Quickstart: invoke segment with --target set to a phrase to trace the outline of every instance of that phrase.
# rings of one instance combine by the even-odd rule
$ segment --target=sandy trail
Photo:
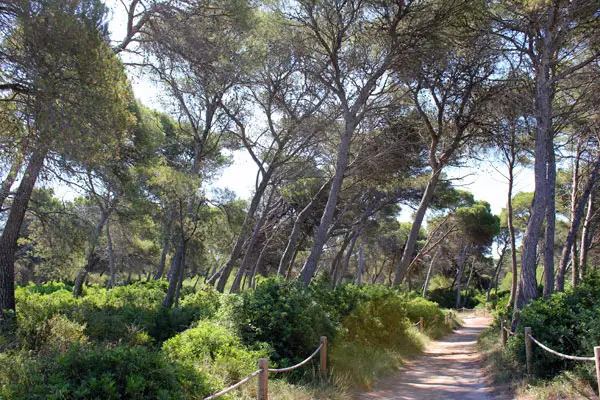
[[[477,335],[490,325],[491,319],[487,317],[463,316],[464,326],[455,332],[439,341],[431,342],[427,347],[423,355],[408,362],[398,373],[376,385],[375,390],[361,395],[357,398],[367,400],[390,400],[394,399],[419,400],[459,399],[464,400],[491,400],[500,398],[492,393],[491,389],[487,386],[483,372],[480,365],[480,358],[476,348]]]

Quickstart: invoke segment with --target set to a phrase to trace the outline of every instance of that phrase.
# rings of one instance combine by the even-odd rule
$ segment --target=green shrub
[[[555,293],[547,298],[539,298],[523,309],[520,313],[515,337],[509,340],[507,351],[522,364],[525,365],[524,342],[524,326],[531,327],[533,336],[540,342],[557,351],[566,354],[580,356],[593,356],[593,347],[600,343],[600,274],[593,273],[574,289],[570,289],[561,293]],[[546,378],[554,376],[565,370],[577,369],[582,377],[593,380],[593,363],[586,363],[564,360],[550,354],[534,345],[533,371],[535,375]]]
[[[251,351],[244,347],[239,337],[232,332],[214,322],[202,321],[198,325],[179,334],[166,341],[162,347],[163,352],[171,359],[200,371],[210,372],[213,376],[215,387],[224,387],[237,382],[257,369],[257,359],[268,356],[266,351]]]
[[[267,278],[259,281],[255,289],[246,291],[237,296],[231,296],[227,297],[223,315],[239,333],[243,342],[250,347],[255,343],[266,343],[273,349],[272,360],[281,365],[289,365],[300,361],[313,352],[318,345],[320,336],[333,337],[334,329],[329,317],[322,306],[317,302],[310,290],[293,282],[286,281],[280,278]]]
[[[4,354],[0,355],[0,361],[11,364],[11,368],[3,368],[0,374],[1,391],[0,398],[17,400],[24,399],[178,399],[203,396],[212,391],[205,376],[172,362],[168,362],[160,352],[153,352],[143,347],[120,347],[108,348],[74,346],[64,353],[55,353],[33,358],[24,353]]]

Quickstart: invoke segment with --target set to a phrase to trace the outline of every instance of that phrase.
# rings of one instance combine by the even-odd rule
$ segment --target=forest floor
[[[429,343],[422,355],[407,362],[399,372],[378,383],[372,391],[360,394],[357,399],[366,400],[394,400],[398,399],[413,400],[432,400],[445,399],[478,400],[509,399],[507,397],[495,392],[488,382],[481,365],[481,357],[477,350],[477,336],[492,323],[492,318],[463,315],[464,326],[441,340]]]

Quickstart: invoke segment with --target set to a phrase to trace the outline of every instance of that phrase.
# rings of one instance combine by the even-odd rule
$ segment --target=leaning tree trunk
[[[13,160],[11,167],[6,177],[0,186],[0,209],[2,209],[6,200],[10,193],[10,190],[15,181],[18,174],[21,169],[23,162],[21,158]]]
[[[106,228],[107,250],[108,254],[109,272],[110,276],[109,283],[109,288],[113,288],[116,284],[116,269],[114,257],[114,254],[110,232],[110,226],[108,220],[106,223]]]
[[[415,214],[415,218],[412,225],[401,259],[397,265],[393,285],[401,284],[406,276],[415,248],[420,230],[427,210],[433,198],[434,193],[439,180],[441,170],[433,170],[432,172],[418,208]]]
[[[272,192],[267,201],[265,209],[261,215],[254,228],[252,234],[242,261],[235,278],[230,290],[230,293],[235,293],[239,291],[241,282],[245,274],[249,262],[250,256],[256,242],[261,231],[267,216],[270,210],[269,210],[272,198]]]
[[[549,139],[548,148],[547,181],[546,186],[547,191],[546,200],[547,201],[545,215],[546,223],[544,249],[544,281],[543,296],[547,297],[551,295],[554,289],[554,274],[555,268],[554,255],[555,233],[556,216],[555,197],[556,175],[556,168],[553,142]]]
[[[299,214],[295,221],[285,249],[280,261],[278,269],[278,274],[282,276],[286,276],[288,270],[292,263],[292,259],[293,259],[299,244],[301,231],[308,217],[313,211],[319,201],[326,192],[331,182],[330,180],[323,185],[321,187],[315,195]]]
[[[324,246],[328,237],[329,229],[333,220],[335,211],[348,163],[351,137],[356,127],[356,122],[347,120],[344,132],[341,137],[340,146],[338,150],[336,168],[328,198],[314,241],[310,254],[302,269],[300,280],[304,285],[309,285],[317,268]]]
[[[466,307],[468,299],[469,290],[472,277],[475,266],[475,257],[473,257],[473,260],[471,266],[470,271],[465,289],[466,293],[466,295],[464,299],[463,298],[463,302],[462,306],[465,307]]]
[[[460,308],[461,300],[461,283],[464,266],[467,256],[467,251],[468,245],[465,245],[462,250],[458,265],[456,280],[457,284],[456,295],[456,309]]]
[[[156,271],[154,276],[154,280],[158,280],[163,277],[166,264],[166,260],[170,247],[169,233],[170,233],[172,223],[174,216],[174,211],[171,207],[164,230],[164,236],[162,250],[159,265]]]
[[[176,292],[178,285],[180,272],[182,268],[183,246],[179,246],[176,251],[171,261],[171,266],[169,274],[169,283],[163,306],[170,308],[173,304]]]
[[[503,261],[507,248],[507,243],[505,242],[500,254],[499,260],[498,260],[495,271],[488,287],[486,301],[489,302],[490,300],[491,292],[493,286],[494,288],[494,281],[498,283],[499,276]]]
[[[27,168],[16,192],[15,197],[11,205],[4,229],[0,238],[0,328],[3,328],[2,324],[5,319],[3,314],[8,311],[15,311],[14,274],[14,268],[15,254],[18,247],[17,243],[29,201],[36,181],[43,166],[44,161],[46,154],[45,150],[40,152],[34,152],[31,156]]]
[[[363,256],[364,248],[364,242],[360,244],[359,251],[359,258],[357,274],[357,286],[361,286],[362,282],[362,276],[364,265],[364,254]]]
[[[580,280],[582,280],[586,273],[589,246],[590,230],[590,226],[594,211],[593,192],[591,191],[588,197],[588,202],[586,215],[582,229],[580,251],[580,263],[579,261],[580,269]]]
[[[360,227],[354,233],[352,237],[350,242],[349,247],[338,271],[336,271],[336,275],[333,276],[334,286],[336,286],[341,283],[349,265],[350,259],[355,247],[356,241],[359,236],[360,232]]]
[[[597,179],[600,166],[600,152],[598,152],[593,167],[592,171],[576,207],[563,249],[559,266],[556,278],[556,291],[564,291],[564,279],[567,265],[571,257],[571,250],[574,243],[576,234],[579,228],[580,223],[585,207],[586,202]]]
[[[432,258],[430,262],[430,263],[423,288],[422,297],[426,298],[425,297],[427,292],[434,263],[439,254],[440,250],[438,249]]]
[[[215,277],[214,279],[218,278],[217,289],[221,294],[224,290],[230,275],[233,269],[235,264],[239,258],[246,238],[247,232],[269,183],[274,170],[273,164],[271,164],[265,173],[254,195],[247,213],[243,221],[241,229],[229,259],[220,275]],[[207,284],[212,284],[214,283],[211,279]]]
[[[73,287],[73,296],[77,297],[81,295],[83,290],[83,285],[88,275],[89,270],[92,266],[94,262],[94,253],[103,229],[109,216],[109,212],[104,208],[101,209],[100,219],[95,229],[90,236],[86,256],[86,264],[81,267],[78,272]]]

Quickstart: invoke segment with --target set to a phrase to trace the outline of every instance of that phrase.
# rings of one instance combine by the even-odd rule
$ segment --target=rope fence
[[[240,381],[204,399],[205,400],[214,400],[240,387],[258,375],[258,385],[257,400],[268,400],[268,373],[281,373],[294,370],[306,364],[319,353],[320,355],[320,371],[322,376],[326,376],[327,342],[327,337],[323,336],[320,339],[320,344],[314,352],[307,358],[301,362],[292,366],[278,369],[268,369],[268,359],[264,358],[260,358],[258,361],[258,369],[247,377]]]
[[[599,393],[600,391],[600,346],[594,347],[594,356],[590,357],[575,356],[564,354],[550,348],[539,341],[532,335],[531,327],[525,327],[524,330],[527,374],[532,375],[533,359],[533,345],[534,343],[545,351],[555,356],[560,358],[574,361],[591,362],[595,362]],[[502,344],[506,345],[508,335],[514,336],[516,334],[507,328],[507,320],[503,320],[501,332],[502,336]]]

